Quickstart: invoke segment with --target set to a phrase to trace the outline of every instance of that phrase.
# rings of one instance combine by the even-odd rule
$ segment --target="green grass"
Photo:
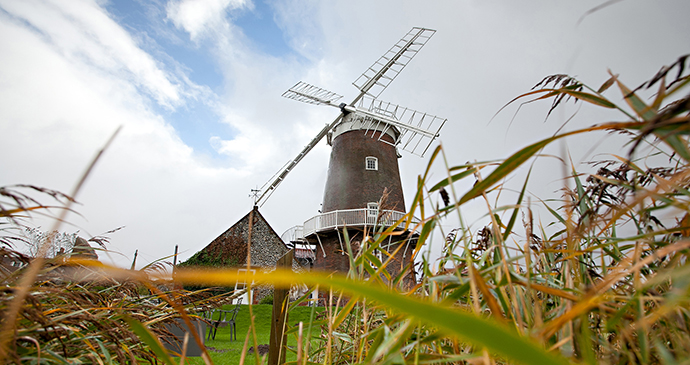
[[[236,319],[237,333],[237,340],[231,340],[230,327],[219,328],[216,335],[215,339],[207,340],[206,345],[214,364],[239,364],[241,354],[245,339],[250,328],[249,305],[242,305]],[[255,317],[255,324],[257,340],[258,344],[269,344],[270,332],[270,323],[272,315],[272,305],[264,304],[252,305],[252,310]],[[300,321],[305,323],[305,332],[306,330],[306,325],[309,321],[312,309],[311,307],[298,307],[290,312],[288,320],[289,326],[296,326]],[[203,360],[199,357],[189,358],[189,364],[204,364]],[[247,354],[245,358],[245,363],[250,364],[255,363],[255,358],[253,354]],[[288,336],[288,346],[296,346],[296,340],[294,336]],[[296,357],[295,353],[287,352],[287,361],[295,361]],[[253,340],[250,333],[248,348],[253,346]],[[222,308],[228,310],[232,309],[235,305],[227,305]],[[316,308],[316,311],[323,311],[323,308]]]

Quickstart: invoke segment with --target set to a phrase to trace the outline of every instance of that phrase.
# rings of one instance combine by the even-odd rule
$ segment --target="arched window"
[[[368,156],[365,160],[365,169],[368,170],[378,170],[378,160],[377,158],[372,156]]]

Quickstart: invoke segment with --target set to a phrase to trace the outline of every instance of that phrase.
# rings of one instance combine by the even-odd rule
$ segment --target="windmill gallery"
[[[347,273],[350,265],[349,253],[355,255],[366,246],[368,236],[380,230],[391,229],[396,232],[372,252],[378,260],[390,260],[386,268],[392,277],[402,275],[401,285],[409,288],[415,284],[414,259],[417,234],[402,219],[406,212],[398,164],[402,151],[422,157],[436,137],[447,120],[377,99],[434,34],[435,30],[414,27],[397,42],[353,83],[359,90],[359,94],[349,104],[339,103],[340,95],[303,82],[298,83],[283,94],[284,97],[311,104],[336,107],[341,113],[308,143],[301,152],[260,189],[253,190],[254,204],[252,211],[181,265],[207,265],[235,267],[241,272],[274,269],[278,259],[294,248],[293,269]],[[324,137],[332,148],[321,210],[316,215],[279,236],[260,213],[259,209],[291,171]],[[245,301],[257,302],[264,296],[270,294],[270,289],[259,289],[247,294]],[[245,283],[237,283],[236,289],[244,288]],[[313,299],[319,298],[319,293],[314,292]]]

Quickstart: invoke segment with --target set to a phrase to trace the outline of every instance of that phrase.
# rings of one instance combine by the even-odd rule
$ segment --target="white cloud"
[[[130,35],[93,1],[85,0],[64,1],[54,0],[28,0],[26,1],[0,1],[0,6],[14,18],[26,22],[52,47],[64,57],[72,62],[99,69],[104,72],[129,81],[146,91],[156,102],[165,107],[172,108],[182,105],[186,97],[197,97],[204,89],[193,84],[186,79],[179,80],[176,76],[165,71],[156,60],[140,48]]]
[[[197,42],[202,38],[210,40],[212,51],[225,81],[225,89],[221,96],[217,112],[221,115],[220,122],[227,124],[233,132],[230,139],[216,135],[209,139],[210,144],[217,154],[228,157],[234,167],[245,173],[256,173],[260,176],[254,185],[269,177],[301,148],[304,138],[307,142],[310,137],[301,135],[299,139],[294,137],[301,132],[294,125],[315,123],[313,119],[301,120],[286,116],[299,117],[300,113],[294,113],[296,106],[291,103],[275,103],[293,81],[302,67],[292,59],[281,59],[257,52],[241,29],[232,24],[233,15],[240,11],[254,9],[250,1],[183,0],[169,2],[166,7],[168,17],[175,25],[188,33],[191,41]]]
[[[212,136],[209,141],[212,147],[218,154],[225,155],[236,161],[236,167],[245,174],[251,171],[261,170],[260,166],[264,165],[272,156],[271,147],[272,135],[269,133],[262,132],[261,127],[257,128],[248,123],[234,123],[234,125],[240,125],[242,129],[238,131],[237,136],[230,140],[224,140],[217,136]]]
[[[277,1],[273,3],[276,11],[274,19],[278,25],[283,31],[291,47],[302,56],[314,62],[318,62],[319,59],[324,56],[325,51],[322,46],[326,45],[321,20],[321,16],[320,12],[324,10],[319,1],[309,0],[289,0],[285,1]]]
[[[234,194],[226,192],[228,185],[238,187],[236,199],[243,199],[251,185],[237,180],[240,175],[234,169],[209,167],[195,156],[192,149],[183,143],[174,129],[152,110],[140,87],[147,82],[146,76],[163,75],[160,79],[180,95],[180,87],[170,84],[161,69],[119,72],[124,69],[132,71],[138,62],[154,67],[153,60],[115,23],[109,31],[113,39],[109,39],[100,25],[87,26],[81,17],[93,17],[102,24],[109,20],[88,2],[81,11],[60,8],[44,2],[33,2],[30,15],[20,6],[1,6],[12,18],[0,12],[0,105],[0,151],[11,158],[0,160],[0,184],[29,183],[54,189],[68,193],[93,156],[119,125],[125,126],[109,150],[105,153],[77,198],[82,205],[75,207],[82,216],[69,218],[77,227],[62,226],[67,231],[80,230],[85,235],[98,234],[123,225],[128,227],[114,235],[111,249],[129,256],[138,248],[144,263],[172,253],[172,242],[183,244],[201,242],[210,239],[207,232],[218,232],[226,222],[222,215],[204,216],[195,213],[207,209],[208,201],[215,201],[227,206]],[[174,230],[169,227],[182,227],[188,224],[200,230]],[[122,51],[116,58],[107,57],[117,50]],[[163,95],[163,100],[172,103],[174,99]],[[51,224],[38,221],[45,229]],[[122,258],[114,257],[122,265]],[[150,85],[154,89],[161,85]]]
[[[251,7],[251,2],[247,0],[182,0],[178,1],[172,0],[167,5],[167,17],[172,20],[174,24],[189,33],[192,40],[196,40],[211,28],[224,24],[227,11]]]
[[[253,184],[262,183],[271,176],[300,150],[324,124],[323,119],[331,118],[326,110],[311,110],[291,101],[279,98],[281,94],[307,72],[309,66],[298,63],[294,55],[286,58],[279,58],[258,52],[240,28],[233,25],[230,12],[244,7],[251,8],[249,3],[190,2],[168,2],[168,17],[175,20],[175,24],[189,32],[190,40],[195,41],[203,34],[212,44],[212,49],[226,84],[223,94],[220,98],[218,112],[221,116],[220,121],[228,125],[233,132],[231,140],[216,134],[208,141],[218,154],[228,157],[235,167],[247,173],[258,174]],[[182,9],[193,9],[189,14],[208,14],[193,17],[195,21],[184,20]]]

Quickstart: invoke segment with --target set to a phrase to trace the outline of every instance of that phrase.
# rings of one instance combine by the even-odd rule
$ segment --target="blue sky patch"
[[[292,50],[286,42],[282,31],[274,21],[274,10],[270,4],[264,0],[254,0],[254,10],[242,12],[237,18],[233,19],[233,23],[242,29],[245,34],[261,52],[277,57],[281,57],[293,53]]]
[[[193,148],[195,152],[214,160],[219,158],[223,159],[226,157],[218,155],[209,142],[211,137],[217,136],[224,140],[232,139],[235,134],[230,126],[224,123],[219,123],[219,117],[207,106],[201,103],[190,101],[186,107],[179,108],[174,112],[158,111],[163,115],[167,122],[173,126],[184,143]]]

